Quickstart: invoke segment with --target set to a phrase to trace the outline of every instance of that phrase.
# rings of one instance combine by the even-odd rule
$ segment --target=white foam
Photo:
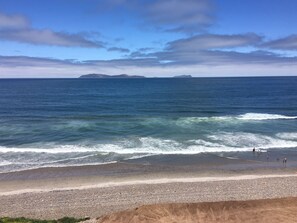
[[[67,128],[70,129],[79,129],[83,128],[88,129],[93,127],[94,125],[94,124],[88,121],[72,120],[71,121],[63,123],[59,123],[55,125],[52,126],[53,129],[58,130]]]
[[[288,120],[297,119],[297,116],[289,116],[277,114],[257,113],[244,113],[246,114],[230,116],[229,115],[225,116],[221,116],[199,117],[182,117],[175,120],[169,119],[162,119],[158,118],[158,119],[155,118],[151,120],[145,122],[154,125],[175,125],[184,128],[191,128],[193,125],[206,122],[216,123],[217,122],[223,122],[228,123],[228,122],[232,123],[245,121],[245,122],[250,121],[281,120]]]
[[[230,121],[234,119],[230,116],[214,116],[212,117],[183,117],[176,120],[175,123],[177,126],[184,127],[190,127],[194,124],[200,123],[203,122],[221,122]]]
[[[43,164],[52,164],[66,161],[75,160],[80,160],[91,157],[96,156],[93,154],[90,155],[82,156],[70,158],[61,159],[57,160],[44,162]]]
[[[37,147],[39,148],[33,147],[5,147],[1,146],[0,149],[0,153],[48,153],[52,154],[63,153],[84,153],[97,151],[92,148],[82,146],[68,145],[62,145],[52,148],[43,148]]]
[[[276,114],[271,114],[255,113],[248,113],[241,115],[237,116],[237,119],[244,120],[268,120],[285,119],[297,119],[297,116],[288,116]]]
[[[13,163],[5,160],[0,162],[0,166],[5,166],[10,165]]]
[[[127,158],[122,159],[124,160],[131,160],[138,159],[151,156],[154,156],[156,154],[146,154],[144,155],[135,155],[131,157]]]
[[[292,139],[288,140],[282,139],[275,137],[267,136],[259,134],[240,132],[232,133],[222,132],[215,135],[212,135],[208,137],[213,140],[217,143],[222,144],[226,146],[245,148],[260,147],[264,149],[277,148],[292,148],[297,147],[297,142]]]
[[[29,167],[27,166],[21,168],[10,170],[12,169],[4,171],[0,171],[0,173],[18,172],[20,172],[26,170],[31,170],[43,168],[54,167],[78,167],[83,166],[104,165],[117,163],[117,161],[111,161],[107,162],[103,162],[105,163],[99,162],[90,163],[72,164],[45,164],[37,165]],[[10,163],[13,164],[15,163]]]
[[[129,139],[107,144],[99,144],[95,146],[64,145],[46,148],[22,148],[0,147],[0,153],[42,153],[57,154],[78,153],[87,153],[82,157],[88,157],[95,154],[106,155],[106,156],[114,154],[125,154],[129,157],[123,157],[130,159],[129,154],[132,157],[138,155],[143,156],[153,154],[195,154],[205,152],[218,152],[241,151],[248,151],[254,147],[266,149],[273,148],[290,148],[297,147],[296,134],[280,133],[275,136],[269,136],[258,134],[242,132],[237,132],[233,133],[227,132],[217,132],[216,134],[208,135],[205,139],[189,140],[184,142],[180,142],[173,140],[148,137],[144,137],[133,139]],[[74,158],[68,157],[72,159],[81,159],[74,157]],[[69,160],[67,157],[63,160]]]
[[[276,134],[277,137],[282,139],[297,140],[297,132],[291,132],[289,133],[280,133]]]

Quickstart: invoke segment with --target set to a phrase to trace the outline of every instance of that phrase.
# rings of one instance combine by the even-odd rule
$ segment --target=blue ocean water
[[[208,152],[249,151],[254,147],[266,149],[283,148],[297,148],[297,77],[258,77],[256,78],[214,78],[164,79],[160,78],[146,79],[0,79],[0,172],[48,166],[80,165],[106,163],[158,154],[192,154]]]

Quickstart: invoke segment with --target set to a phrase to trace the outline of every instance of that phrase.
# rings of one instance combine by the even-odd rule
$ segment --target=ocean
[[[277,150],[295,150],[297,146],[297,77],[251,77],[247,78],[157,78],[135,79],[0,79],[0,172],[8,172],[43,167],[103,164],[136,159],[152,156],[160,156],[165,154],[186,155],[205,153],[238,152],[251,151],[255,147],[264,151]]]

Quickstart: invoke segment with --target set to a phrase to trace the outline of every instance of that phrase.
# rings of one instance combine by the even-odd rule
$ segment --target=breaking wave
[[[237,119],[244,120],[268,120],[285,119],[297,119],[297,116],[288,116],[276,114],[270,114],[254,113],[245,113],[247,114],[240,115],[236,117]]]
[[[281,120],[292,120],[297,119],[297,116],[289,116],[277,114],[254,113],[244,113],[246,114],[238,115],[215,116],[203,117],[181,117],[176,119],[172,118],[149,118],[143,119],[142,124],[146,126],[178,126],[184,128],[188,128],[200,123],[208,123],[213,124],[218,123],[231,124],[235,124],[239,122],[256,122],[260,121]]]
[[[219,133],[204,136],[203,138],[190,140],[178,141],[177,140],[148,137],[132,138],[118,141],[111,143],[92,145],[56,145],[56,146],[44,144],[39,147],[0,147],[0,153],[29,153],[52,154],[62,154],[93,153],[99,153],[103,155],[111,153],[124,154],[192,154],[204,152],[241,151],[248,150],[252,147],[271,148],[288,148],[297,147],[297,133],[278,133],[273,136],[242,132],[217,132]]]
[[[27,168],[47,166],[84,165],[93,164],[102,164],[124,160],[135,159],[141,158],[147,156],[165,154],[191,154],[219,152],[249,151],[254,147],[265,149],[282,148],[293,148],[297,147],[297,132],[285,133],[278,133],[272,136],[242,132],[230,133],[232,132],[218,132],[214,134],[207,135],[202,138],[182,141],[149,137],[132,138],[106,144],[99,144],[91,146],[85,145],[60,145],[47,147],[46,143],[43,147],[0,147],[1,160],[0,161],[0,172],[6,169]]]
[[[257,121],[272,120],[276,120],[297,119],[297,116],[288,116],[276,114],[253,113],[252,113],[246,113],[241,115],[227,116],[222,116],[202,117],[183,117],[178,119],[177,121],[182,123],[182,122],[186,123],[197,122],[201,122],[214,121],[212,122],[221,121],[232,121],[236,120],[247,121]]]

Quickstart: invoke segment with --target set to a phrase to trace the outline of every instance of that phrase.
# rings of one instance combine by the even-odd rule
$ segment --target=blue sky
[[[295,23],[297,19],[297,1],[292,0],[158,0],[10,0],[0,0],[0,77],[6,78],[13,77],[76,77],[82,74],[93,73],[144,75],[148,77],[163,77],[186,74],[197,76],[279,76],[297,75],[297,27]]]

